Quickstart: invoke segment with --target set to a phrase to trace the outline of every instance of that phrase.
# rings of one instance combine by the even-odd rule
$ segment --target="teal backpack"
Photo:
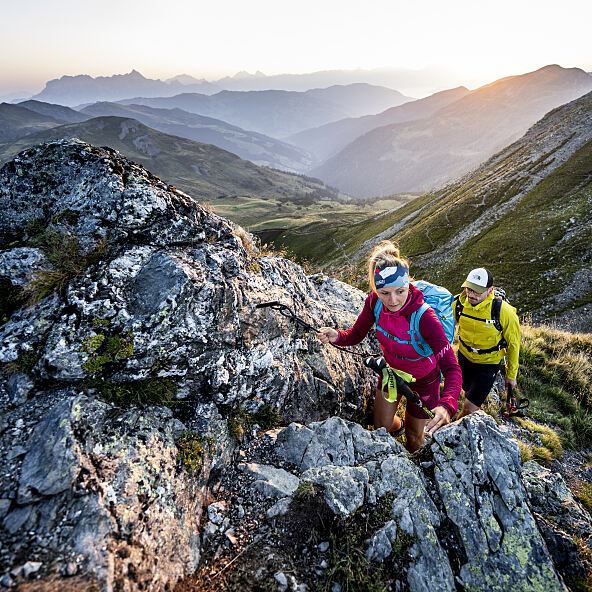
[[[390,334],[381,327],[378,322],[383,303],[379,298],[374,308],[376,328],[388,338],[403,344],[411,345],[420,357],[410,361],[415,361],[433,354],[432,350],[419,332],[419,322],[424,312],[429,308],[433,309],[441,323],[448,342],[452,344],[455,332],[455,323],[452,305],[454,297],[446,288],[423,281],[416,281],[411,284],[423,293],[424,303],[419,309],[411,314],[410,319],[409,340],[402,340]]]

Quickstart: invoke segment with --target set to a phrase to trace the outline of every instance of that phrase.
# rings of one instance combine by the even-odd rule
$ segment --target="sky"
[[[165,79],[181,73],[212,80],[241,71],[261,71],[266,74],[301,73],[332,69],[421,68],[440,67],[450,75],[450,86],[460,84],[473,88],[504,76],[524,73],[552,63],[592,71],[592,45],[589,28],[592,17],[591,0],[414,0],[300,0],[293,2],[270,0],[20,0],[16,2],[3,0],[0,36],[0,96],[21,91],[40,92],[46,81],[66,75],[107,76],[137,70],[147,77]]]

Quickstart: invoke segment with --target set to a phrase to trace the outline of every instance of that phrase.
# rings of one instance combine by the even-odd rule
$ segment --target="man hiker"
[[[516,309],[506,301],[495,296],[492,275],[486,268],[478,268],[471,271],[462,285],[464,291],[454,298],[453,307],[455,320],[458,324],[459,347],[458,359],[462,374],[462,387],[465,392],[464,404],[458,419],[480,409],[491,389],[503,359],[507,357],[505,383],[507,388],[516,386],[520,341],[520,328]]]

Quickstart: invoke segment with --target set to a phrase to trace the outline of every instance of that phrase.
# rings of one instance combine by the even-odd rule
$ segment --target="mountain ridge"
[[[84,108],[79,112],[93,117],[102,116],[113,116],[134,118],[153,129],[172,135],[183,137],[194,141],[213,145],[233,153],[260,166],[267,166],[279,169],[302,173],[309,169],[313,161],[312,155],[297,147],[266,135],[248,131],[221,120],[188,112],[178,108],[169,109],[157,108],[141,105],[101,102]]]
[[[87,139],[95,145],[109,145],[127,155],[141,164],[148,165],[158,175],[185,190],[208,200],[222,196],[248,195],[279,199],[303,199],[309,194],[334,198],[339,196],[338,192],[326,187],[320,182],[293,174],[258,166],[220,148],[156,131],[133,119],[107,116],[94,118],[81,123],[62,125],[0,146],[0,161],[5,162],[24,149],[41,142],[58,139],[76,138]]]
[[[424,118],[432,114],[446,104],[456,100],[470,91],[463,86],[452,89],[441,91],[425,98],[407,102],[401,105],[390,108],[376,115],[368,115],[357,118],[349,118],[330,123],[294,134],[285,138],[289,142],[314,153],[321,162],[329,158],[338,152],[358,137],[376,128],[395,123]]]
[[[355,196],[387,194],[408,191],[426,191],[468,172],[499,150],[519,137],[549,110],[579,97],[592,89],[592,77],[578,68],[566,69],[556,66],[547,66],[531,73],[505,78],[479,88],[436,112],[428,118],[412,122],[395,124],[374,129],[350,143],[343,151],[312,170],[311,174]]]
[[[363,273],[361,263],[377,240],[384,238],[396,240],[404,254],[412,260],[414,272],[421,277],[457,290],[471,267],[484,266],[491,270],[498,285],[503,285],[512,301],[523,314],[532,313],[537,321],[555,317],[560,322],[568,322],[576,331],[592,326],[592,249],[592,91],[584,96],[550,111],[521,137],[471,172],[443,188],[426,194],[381,219],[370,219],[342,229],[340,251],[327,252],[327,258],[346,258],[346,262],[358,262],[360,277]],[[538,286],[544,286],[544,294],[539,293]]]
[[[303,92],[276,90],[248,91],[236,91],[224,90],[212,95],[185,92],[171,97],[153,98],[136,97],[117,101],[123,104],[139,104],[159,108],[170,108],[177,107],[189,112],[219,119],[247,130],[251,130],[277,138],[282,138],[307,128],[313,127],[354,115],[365,114],[372,110],[383,111],[386,103],[390,107],[406,102],[407,98],[397,91],[390,90],[385,96],[384,89],[365,84],[364,88],[369,92],[362,108],[359,104],[359,86],[349,86],[331,87]],[[340,92],[340,100],[336,101],[335,94]]]

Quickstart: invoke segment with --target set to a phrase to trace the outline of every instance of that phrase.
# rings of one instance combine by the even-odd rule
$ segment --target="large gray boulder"
[[[19,307],[0,328],[0,362],[16,361],[20,353],[36,348],[39,358],[31,374],[40,381],[79,382],[89,377],[84,365],[103,353],[104,347],[93,354],[97,339],[120,337],[133,342],[133,356],[118,355],[100,371],[123,383],[153,376],[174,378],[188,396],[208,399],[219,405],[234,406],[248,400],[271,405],[287,419],[324,418],[332,411],[346,412],[360,405],[366,384],[358,360],[321,345],[276,311],[254,308],[258,303],[276,299],[288,304],[313,325],[340,325],[352,322],[363,301],[363,294],[349,286],[319,276],[312,282],[297,265],[281,258],[253,258],[243,244],[253,240],[230,223],[210,213],[188,197],[113,151],[93,148],[79,141],[60,141],[29,149],[0,171],[0,279],[20,287],[26,277],[34,281],[43,260],[39,235],[76,237],[79,258],[91,262],[70,280],[60,299],[51,293],[34,307]],[[68,251],[54,257],[73,258]]]

